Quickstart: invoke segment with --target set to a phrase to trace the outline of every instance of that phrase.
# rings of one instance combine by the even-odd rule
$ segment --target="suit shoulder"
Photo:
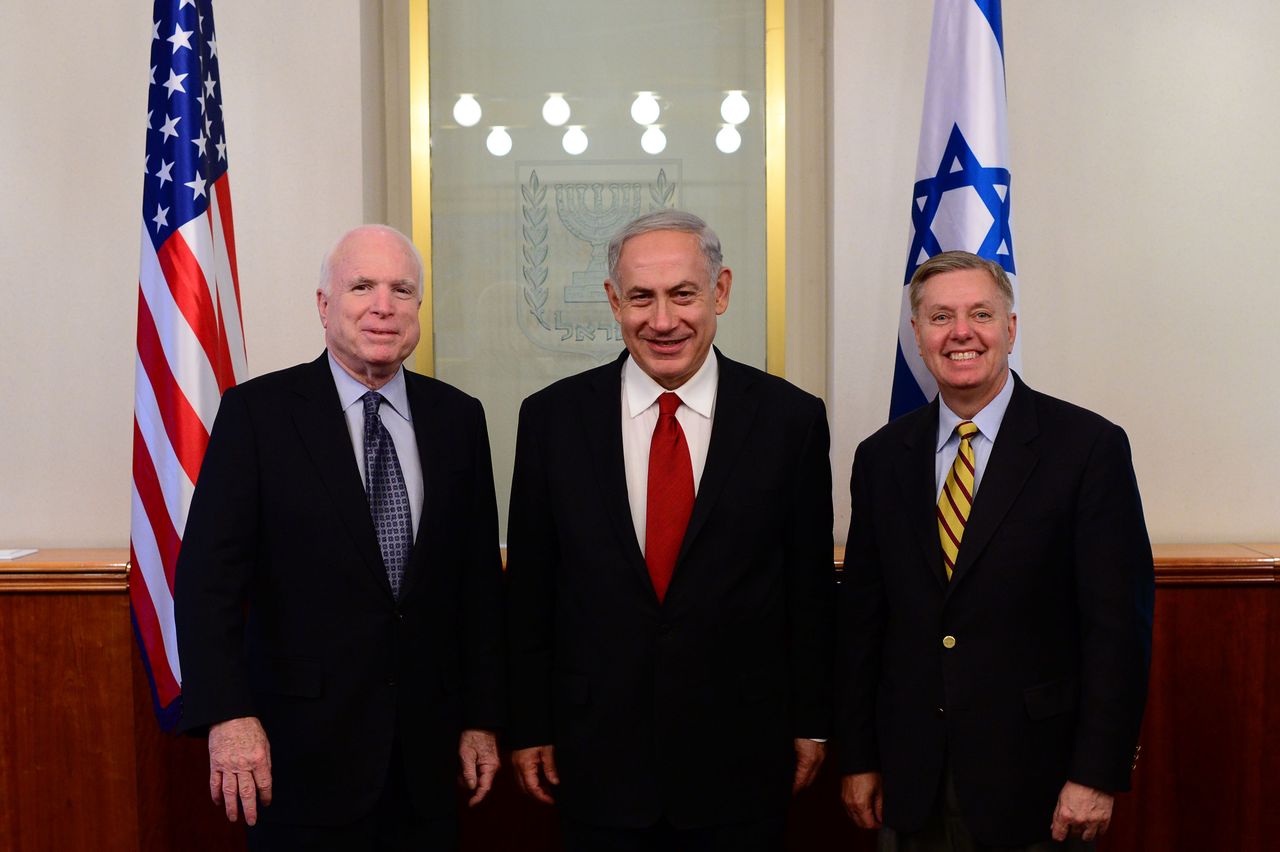
[[[314,363],[303,363],[286,368],[269,372],[247,380],[227,389],[223,396],[241,397],[247,400],[255,400],[273,397],[293,386],[301,379],[306,376],[309,370],[314,369]]]
[[[480,401],[475,397],[448,383],[430,376],[417,373],[406,368],[404,372],[407,386],[411,393],[422,393],[432,398],[438,404],[442,402],[447,403],[465,405],[480,405]]]
[[[568,376],[555,381],[525,398],[522,408],[530,410],[541,409],[546,406],[555,406],[567,402],[578,402],[595,388],[610,387],[620,392],[620,364],[616,361],[612,361],[607,364]]]

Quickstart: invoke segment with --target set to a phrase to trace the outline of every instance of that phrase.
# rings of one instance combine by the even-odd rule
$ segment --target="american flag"
[[[191,498],[222,392],[245,378],[247,369],[243,336],[216,41],[211,0],[155,0],[153,16],[141,230],[133,450],[130,596],[134,625],[146,663],[161,728],[172,729],[180,715],[181,679],[173,614],[174,569]]]

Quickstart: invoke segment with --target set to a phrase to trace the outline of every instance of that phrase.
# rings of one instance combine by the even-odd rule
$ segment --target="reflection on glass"
[[[745,122],[750,112],[750,106],[742,91],[732,91],[723,99],[721,106],[721,115],[725,122],[734,125],[738,125]]]
[[[562,147],[566,153],[576,156],[582,154],[587,149],[589,140],[581,126],[571,126],[565,133],[562,139]]]
[[[486,140],[486,147],[489,152],[497,157],[502,157],[509,153],[513,146],[513,142],[512,138],[504,127],[493,127]]]
[[[471,127],[479,122],[483,113],[478,102],[472,94],[461,94],[453,108],[453,117],[458,124],[463,127]]]
[[[543,106],[542,111],[543,118],[549,126],[558,127],[564,125],[568,120],[571,114],[570,107],[563,95],[557,93],[549,96]]]
[[[742,143],[742,137],[736,127],[731,125],[724,125],[715,137],[715,142],[717,149],[726,154],[731,154],[736,152],[740,147]]]
[[[632,103],[630,110],[631,118],[638,124],[645,126],[653,124],[660,116],[660,106],[652,92],[640,92]]]
[[[667,140],[665,135],[659,126],[654,125],[648,127],[643,134],[641,138],[641,146],[644,151],[652,156],[660,153],[666,148]]]

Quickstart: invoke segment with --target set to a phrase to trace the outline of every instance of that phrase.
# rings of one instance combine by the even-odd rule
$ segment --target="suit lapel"
[[[944,589],[948,585],[939,538],[936,510],[936,449],[939,409],[939,404],[936,398],[918,417],[904,438],[904,450],[896,462],[897,481],[902,491],[903,501],[909,512],[908,523],[918,544],[927,569]]]
[[[732,471],[742,462],[741,458],[758,406],[757,400],[751,392],[751,380],[737,363],[720,355],[715,349],[719,371],[714,418],[707,456],[690,520],[677,559],[673,585],[677,582],[685,555],[709,517]]]
[[[991,539],[1021,491],[1038,460],[1038,455],[1028,444],[1039,432],[1030,390],[1011,371],[1010,376],[1015,386],[990,455],[966,525],[950,585],[952,589],[963,579]]]
[[[445,433],[445,426],[450,420],[433,406],[432,389],[429,383],[406,371],[406,389],[420,464],[424,491],[419,523],[401,593],[401,601],[421,582],[421,578],[430,568],[426,556],[433,552],[432,542],[440,537],[435,521],[443,516],[442,500],[446,499],[449,466],[446,452],[456,444]]]
[[[590,395],[581,413],[583,429],[605,511],[614,527],[624,559],[656,600],[632,519],[628,495],[622,439],[621,404],[621,369],[628,356],[625,349],[615,363],[595,370],[588,379],[588,391]]]
[[[372,571],[390,595],[390,585],[383,567],[366,495],[360,478],[348,429],[326,355],[322,354],[303,375],[295,386],[296,395],[293,416],[295,426],[343,522],[368,570]]]

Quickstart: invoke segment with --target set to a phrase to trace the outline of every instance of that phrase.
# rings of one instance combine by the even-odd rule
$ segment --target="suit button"
[[[396,678],[392,677],[388,677],[386,681],[386,685],[393,688],[397,686]]]
[[[404,615],[401,611],[396,611],[395,616],[396,620],[400,621],[404,621]]]
[[[940,706],[935,708],[935,716],[940,719],[945,718],[945,709]]]
[[[942,640],[943,647],[950,650],[956,646],[956,638],[951,635],[945,635]]]

